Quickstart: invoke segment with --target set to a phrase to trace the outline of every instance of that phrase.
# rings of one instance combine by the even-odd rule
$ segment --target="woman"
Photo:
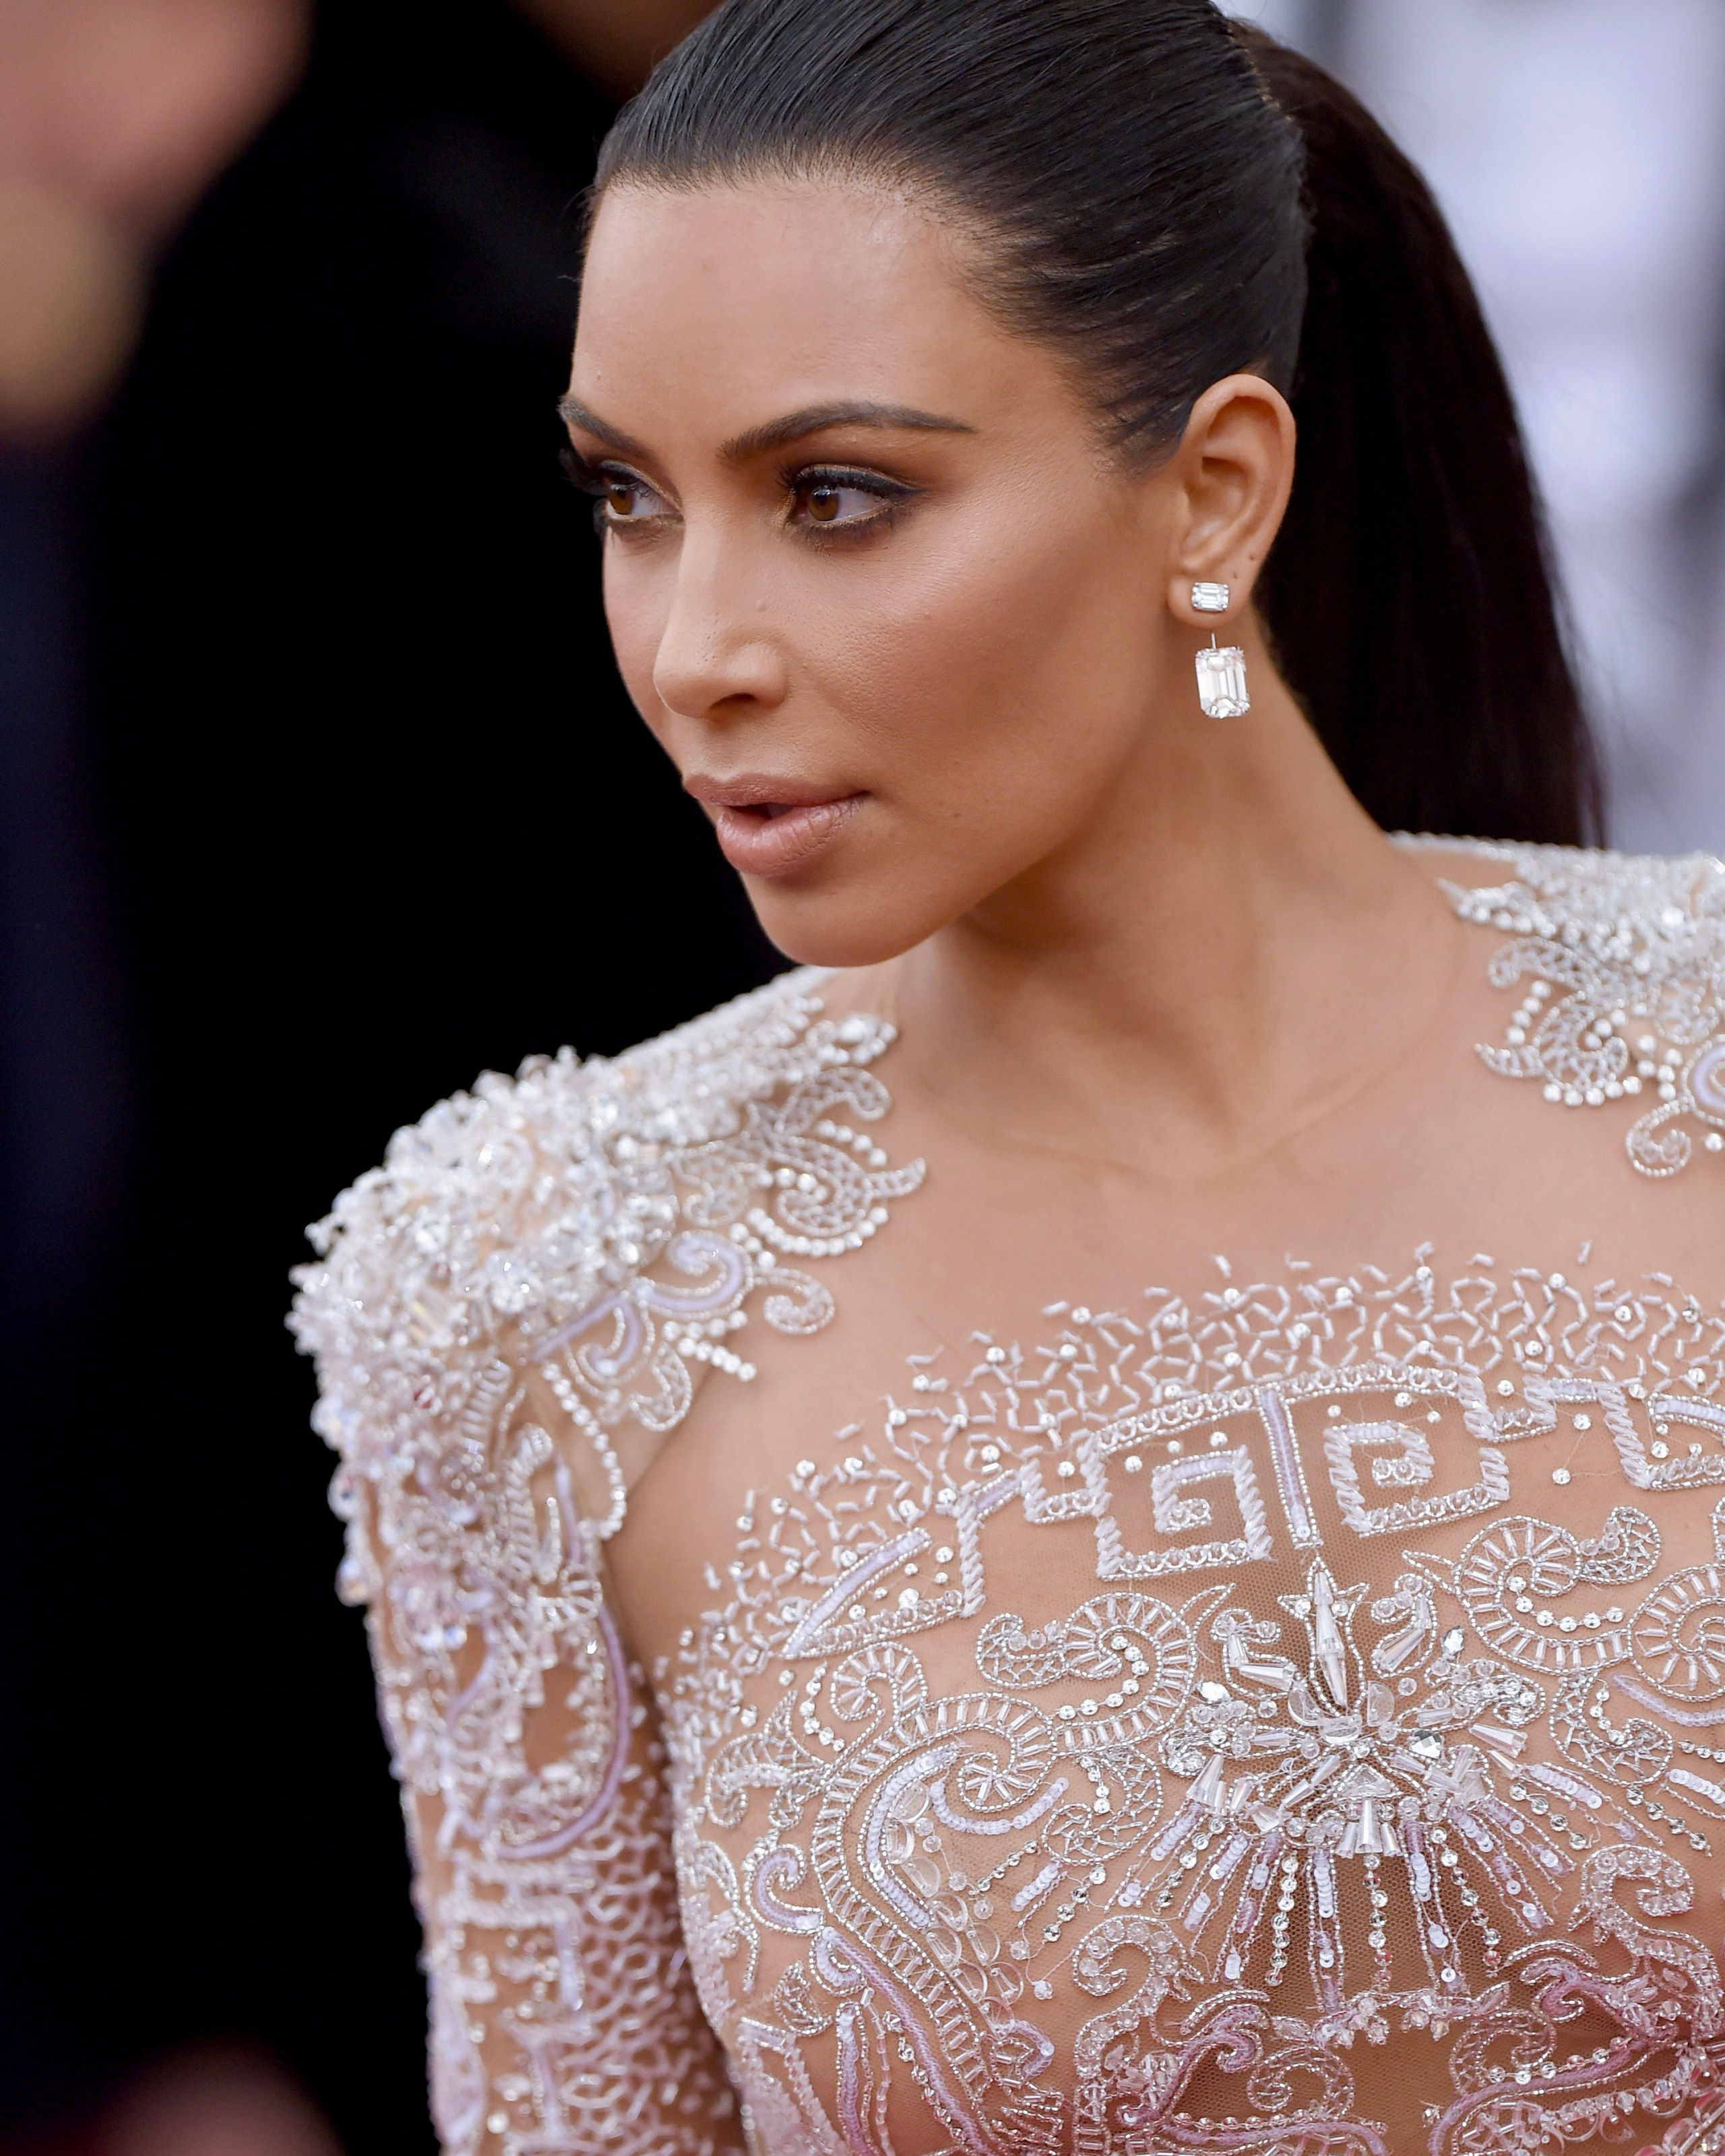
[[[1511,409],[1473,299],[1418,178],[1335,85],[1196,0],[731,0],[659,69],[604,149],[568,399],[574,471],[599,501],[608,615],[628,685],[798,973],[614,1062],[539,1061],[433,1111],[324,1223],[300,1307],[352,1534],[346,1591],[367,1604],[420,1875],[439,2129],[449,2149],[993,2150],[1528,2151],[1594,2138],[1692,2151],[1717,2145],[1725,1823],[1725,1434],[1716,1211],[1725,1095],[1720,865],[1581,853],[1591,782]],[[607,931],[655,943],[651,855]],[[1399,825],[1494,832],[1511,844],[1387,840]]]

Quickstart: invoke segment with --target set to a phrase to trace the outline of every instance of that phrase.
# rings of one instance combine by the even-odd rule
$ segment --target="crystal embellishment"
[[[731,1538],[711,1516],[698,1609],[649,1675],[634,1661],[608,1599],[603,1547],[699,1383],[752,1378],[743,1342],[786,1360],[834,1313],[815,1263],[861,1250],[922,1176],[889,1159],[888,1024],[823,1010],[819,976],[801,973],[614,1061],[537,1060],[431,1111],[320,1225],[296,1322],[321,1367],[318,1427],[342,1456],[331,1496],[350,1532],[343,1592],[365,1604],[417,1855],[430,1983],[433,2108],[444,2156],[735,2155],[838,2156],[1117,2156],[1228,2147],[1240,2156],[1527,2156],[1589,2143],[1653,2156],[1725,2156],[1725,1981],[1707,1927],[1725,1861],[1725,1319],[1666,1274],[1580,1276],[1471,1261],[1242,1276],[1193,1296],[1153,1287],[1111,1312],[1055,1301],[1034,1337],[921,1345],[902,1382],[832,1436],[768,1432]],[[1639,1100],[1630,1159],[1662,1174],[1725,1132],[1725,865],[1445,842],[1503,880],[1450,891],[1464,917],[1507,935],[1491,978],[1524,997],[1487,1065],[1578,1109]]]
[[[1240,716],[1250,711],[1243,649],[1235,646],[1218,648],[1213,644],[1196,654],[1196,671],[1200,706],[1206,715],[1215,719]]]
[[[1481,1058],[1497,1075],[1538,1081],[1547,1101],[1568,1108],[1609,1110],[1627,1098],[1641,1110],[1624,1138],[1629,1159],[1641,1174],[1658,1179],[1680,1173],[1694,1157],[1697,1140],[1706,1152],[1725,1152],[1725,863],[1706,853],[1662,860],[1544,846],[1474,844],[1470,850],[1506,867],[1506,880],[1487,886],[1441,885],[1461,920],[1508,932],[1489,969],[1493,986],[1523,989],[1500,1045],[1481,1044]],[[1453,846],[1456,841],[1408,838],[1407,846]]]
[[[1204,613],[1226,613],[1230,603],[1230,588],[1226,583],[1197,581],[1191,586],[1191,603],[1194,610]]]

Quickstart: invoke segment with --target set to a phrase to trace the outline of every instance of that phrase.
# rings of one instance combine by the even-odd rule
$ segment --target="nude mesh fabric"
[[[1583,1283],[1508,1265],[1445,1271],[1419,1250],[1399,1267],[1124,1296],[1118,1310],[1051,1306],[1042,1334],[918,1359],[891,1401],[713,1531],[711,1609],[649,1687],[607,1608],[602,1545],[628,1505],[630,1432],[666,1430],[687,1410],[691,1369],[747,1383],[762,1333],[817,1334],[831,1308],[824,1264],[883,1232],[921,1176],[881,1144],[887,1026],[824,1015],[816,981],[800,974],[614,1063],[542,1062],[438,1109],[336,1206],[297,1306],[352,1534],[343,1591],[367,1604],[426,1921],[436,2120],[447,2150],[710,2149],[750,2134],[767,2156],[1037,2151],[1535,2152],[1591,2142],[1698,2153],[1725,2143],[1719,1938],[1725,1871],[1725,1323],[1669,1278]],[[1722,870],[1531,849],[1487,849],[1504,880],[1455,903],[1506,932],[1503,981],[1543,982],[1493,1066],[1566,1096],[1638,1099],[1625,1173],[1676,1173],[1725,1127]]]

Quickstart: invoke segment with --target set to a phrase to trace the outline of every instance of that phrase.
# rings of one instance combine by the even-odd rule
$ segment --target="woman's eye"
[[[795,483],[793,519],[808,527],[818,529],[872,523],[887,514],[900,490],[894,489],[890,495],[884,485],[868,485],[836,475],[809,475]]]
[[[640,522],[661,516],[666,512],[666,505],[655,490],[642,481],[620,474],[604,474],[600,503],[607,523]]]

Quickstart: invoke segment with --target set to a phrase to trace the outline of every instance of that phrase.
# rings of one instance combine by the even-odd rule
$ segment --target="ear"
[[[1228,587],[1226,615],[1237,617],[1246,604],[1286,509],[1294,470],[1296,424],[1286,399],[1260,377],[1238,373],[1214,383],[1196,402],[1166,478],[1173,481],[1178,491],[1170,535],[1168,605],[1175,619],[1189,626],[1214,629],[1225,616],[1219,605],[1200,611],[1192,604],[1194,583]]]

